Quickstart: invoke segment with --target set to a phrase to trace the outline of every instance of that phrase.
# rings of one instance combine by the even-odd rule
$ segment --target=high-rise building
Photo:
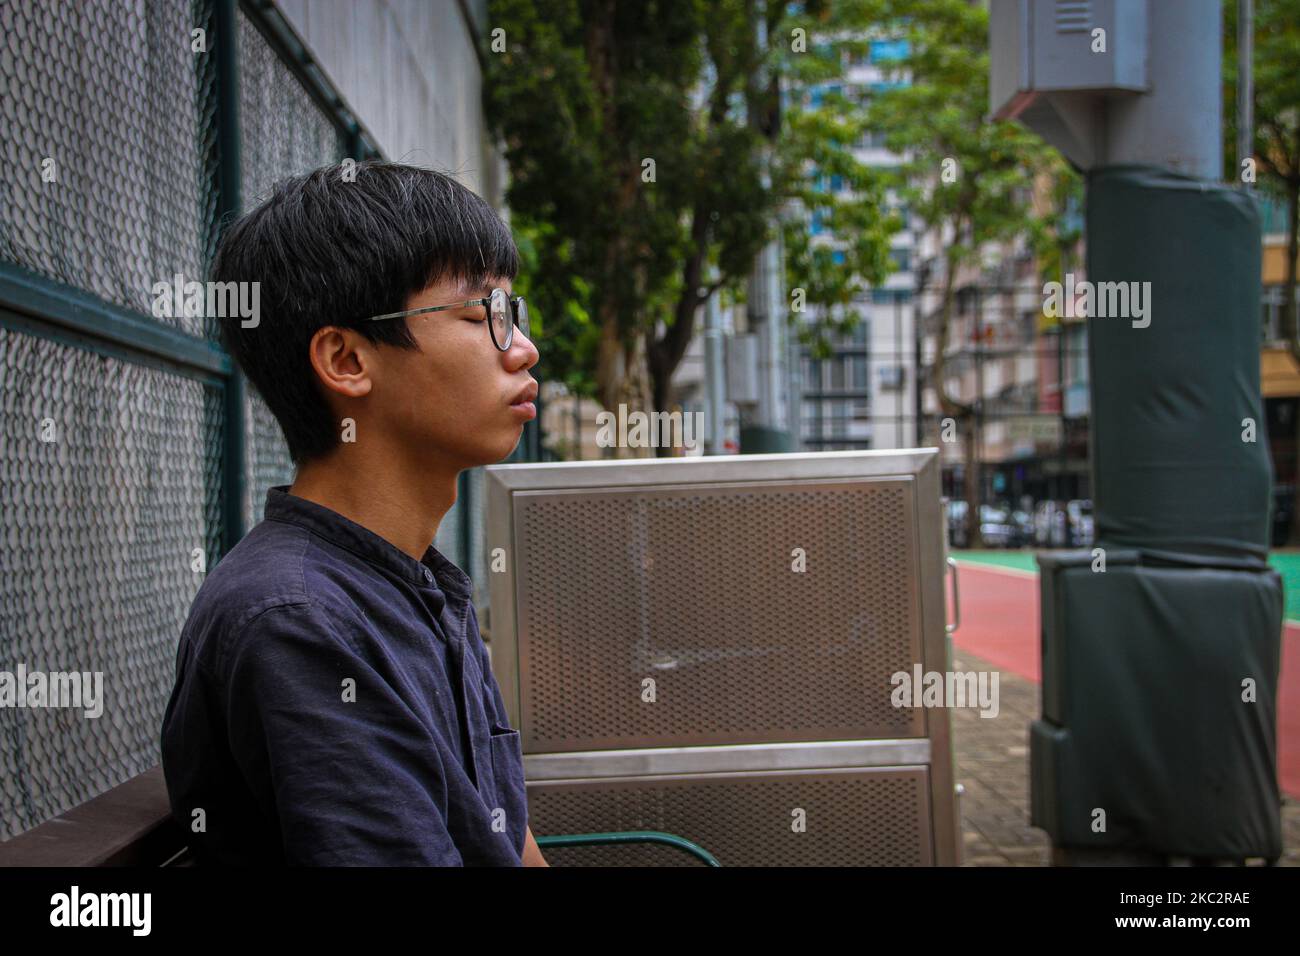
[[[858,315],[858,324],[850,334],[832,340],[830,357],[817,357],[810,348],[802,348],[801,369],[800,441],[806,450],[883,449],[914,447],[918,444],[917,420],[914,250],[917,225],[896,195],[887,200],[903,219],[903,227],[893,238],[890,249],[895,271],[879,286],[867,291],[848,307]],[[863,55],[847,54],[842,79],[808,91],[810,105],[816,106],[824,95],[834,92],[865,105],[870,97],[903,83],[893,67],[909,53],[906,39],[881,38],[871,40]],[[898,168],[903,159],[886,147],[880,134],[868,131],[851,149],[856,160],[877,169]],[[814,213],[808,224],[813,243],[830,247],[839,258],[841,238],[829,232]],[[823,176],[818,186],[836,194],[846,188],[838,176]],[[813,322],[824,316],[810,308],[806,319]]]

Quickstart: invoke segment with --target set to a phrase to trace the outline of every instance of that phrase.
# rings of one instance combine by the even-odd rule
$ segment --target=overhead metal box
[[[1117,95],[1141,93],[1147,91],[1148,0],[992,0],[990,11],[990,111],[995,119],[1021,119],[1085,170],[1102,161],[1097,147],[1104,129],[1099,100]],[[1105,49],[1096,50],[1099,38]]]
[[[995,116],[1015,115],[1032,99],[1044,93],[1074,91],[1113,93],[1147,91],[1147,0],[1051,0],[1050,4],[1028,0],[993,0],[990,8],[991,110]],[[1105,50],[1096,51],[1098,29]]]
[[[949,670],[943,591],[944,555],[937,451],[917,450],[492,466],[487,471],[489,549],[504,548],[507,569],[490,577],[492,661],[512,722],[521,731],[533,830],[544,834],[655,828],[692,838],[730,864],[917,865],[957,863],[959,835],[948,711],[893,707],[891,676],[898,672]],[[590,862],[656,863],[663,851],[641,847],[602,851]],[[567,862],[587,862],[586,851],[563,851]],[[799,810],[807,816],[807,830],[791,828]]]

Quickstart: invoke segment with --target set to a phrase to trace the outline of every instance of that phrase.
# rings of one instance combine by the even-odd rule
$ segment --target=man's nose
[[[505,359],[510,371],[532,368],[540,360],[540,354],[536,345],[516,326],[510,347],[505,354]]]

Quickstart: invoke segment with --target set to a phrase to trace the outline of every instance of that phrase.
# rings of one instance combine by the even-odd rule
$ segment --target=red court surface
[[[1006,671],[1037,682],[1041,681],[1038,575],[1034,573],[960,561],[961,626],[953,635],[954,646],[984,659]],[[1279,776],[1282,789],[1290,796],[1300,798],[1300,624],[1287,623],[1284,634],[1278,708]]]

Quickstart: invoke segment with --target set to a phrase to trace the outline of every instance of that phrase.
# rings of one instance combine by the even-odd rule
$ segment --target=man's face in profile
[[[537,349],[520,328],[514,328],[512,342],[505,353],[496,347],[490,334],[486,306],[477,304],[398,319],[406,322],[420,349],[379,348],[369,400],[373,413],[404,447],[423,449],[463,469],[498,462],[510,454],[519,441],[525,422],[535,417],[536,383],[528,371],[540,359]],[[405,311],[487,297],[495,287],[512,294],[510,279],[491,279],[480,287],[468,287],[458,279],[441,281],[408,298]]]

